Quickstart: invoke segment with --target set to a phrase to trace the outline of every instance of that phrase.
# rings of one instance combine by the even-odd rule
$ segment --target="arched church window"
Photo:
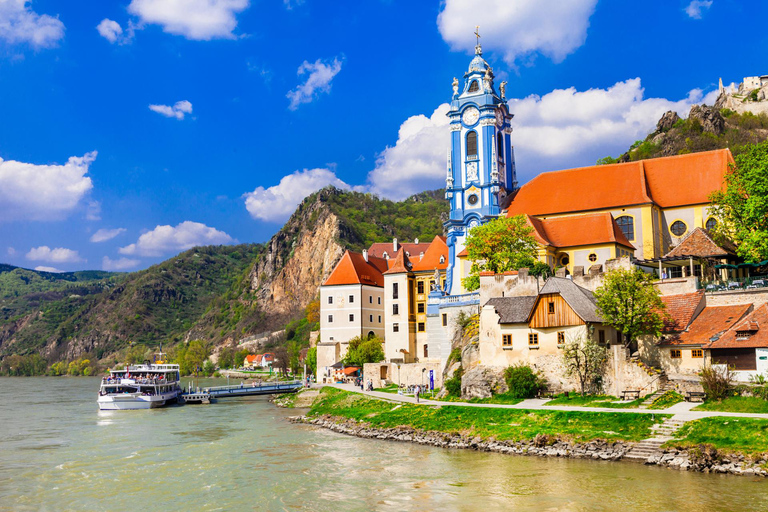
[[[468,92],[471,93],[479,91],[479,84],[477,80],[473,80],[471,84],[470,85]]]
[[[707,230],[711,230],[710,231],[714,230],[717,226],[717,221],[714,217],[710,217],[707,221],[705,226]]]
[[[472,157],[476,157],[478,153],[477,134],[475,131],[470,131],[466,137],[466,152],[468,158]]]
[[[504,144],[503,137],[502,133],[497,133],[497,157],[500,161],[504,159]]]
[[[635,237],[634,232],[634,218],[630,216],[626,215],[625,216],[621,216],[616,219],[617,224],[625,236],[629,241],[633,241]]]
[[[569,256],[567,255],[563,255],[560,260],[561,267],[562,266],[566,266],[570,263]]]

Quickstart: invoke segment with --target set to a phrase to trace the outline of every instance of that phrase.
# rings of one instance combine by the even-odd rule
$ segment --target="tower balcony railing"
[[[480,300],[480,296],[479,292],[474,292],[472,293],[463,294],[455,295],[450,295],[442,297],[438,299],[440,305],[446,305],[465,304],[469,305],[474,304],[479,304]]]

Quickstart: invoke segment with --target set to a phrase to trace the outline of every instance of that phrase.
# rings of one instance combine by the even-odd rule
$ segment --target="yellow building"
[[[618,257],[628,250],[636,260],[653,260],[665,255],[695,228],[713,228],[716,221],[710,214],[709,195],[722,187],[724,175],[734,161],[729,149],[630,162],[541,173],[512,195],[506,209],[506,216],[527,215],[531,220],[542,248],[539,259],[553,266],[565,267],[572,272],[574,266],[598,264],[610,257]],[[594,226],[611,223],[610,229],[603,227],[604,235],[584,246],[564,246],[573,243],[571,232],[575,230],[588,240],[592,227],[576,228],[577,222],[587,222]],[[559,226],[553,220],[573,216],[572,221]],[[624,238],[610,234],[621,230]]]

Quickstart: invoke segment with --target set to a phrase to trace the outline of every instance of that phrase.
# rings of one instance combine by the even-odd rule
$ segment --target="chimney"
[[[362,254],[365,261],[368,262],[368,251],[367,249],[363,249]]]
[[[398,243],[397,238],[393,238],[393,251],[396,252],[397,252],[398,248]]]

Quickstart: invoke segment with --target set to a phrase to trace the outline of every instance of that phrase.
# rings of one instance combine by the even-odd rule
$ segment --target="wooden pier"
[[[181,395],[180,401],[183,403],[195,403],[208,404],[215,400],[222,398],[265,395],[276,394],[295,393],[304,386],[302,380],[293,380],[295,381],[271,382],[247,385],[245,384],[226,386],[191,389]]]

